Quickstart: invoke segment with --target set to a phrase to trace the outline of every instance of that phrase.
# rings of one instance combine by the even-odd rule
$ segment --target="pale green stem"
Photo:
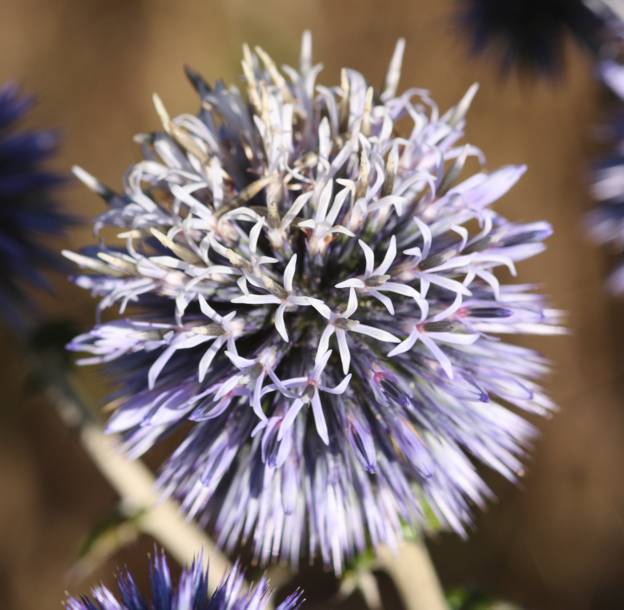
[[[379,567],[383,568],[392,578],[401,596],[404,605],[407,610],[448,610],[448,606],[436,572],[424,543],[420,539],[401,543],[396,554],[384,548],[379,554]]]
[[[100,426],[89,417],[88,410],[74,395],[66,380],[49,386],[48,394],[65,422],[77,431],[83,448],[99,471],[120,496],[123,511],[129,515],[141,515],[137,520],[138,529],[152,537],[182,565],[187,566],[201,553],[205,564],[209,564],[208,577],[208,587],[211,592],[215,590],[231,567],[229,560],[212,542],[197,524],[185,518],[176,502],[160,497],[151,471],[140,461],[127,459],[115,438],[104,433]]]

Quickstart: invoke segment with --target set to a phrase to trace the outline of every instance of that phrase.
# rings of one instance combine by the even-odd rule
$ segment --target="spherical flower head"
[[[61,233],[70,220],[61,212],[53,198],[53,190],[63,179],[59,176],[44,169],[41,164],[56,150],[57,138],[52,131],[15,131],[16,124],[32,106],[32,99],[22,97],[16,85],[9,83],[0,87],[0,308],[4,317],[12,323],[23,319],[23,306],[27,303],[22,289],[25,282],[43,288],[47,285],[40,269],[49,265],[57,259],[41,242],[42,237]]]
[[[109,202],[109,210],[96,221],[96,230],[111,228],[119,234],[115,246],[68,256],[88,272],[75,280],[101,299],[101,308],[120,304],[120,316],[74,339],[69,349],[89,353],[84,363],[109,362],[120,386],[108,430],[122,434],[131,455],[140,455],[183,423],[182,442],[164,465],[159,481],[164,490],[178,497],[186,511],[210,527],[227,550],[248,542],[260,562],[318,556],[340,573],[346,559],[371,545],[396,545],[408,525],[421,526],[432,511],[443,526],[464,534],[474,504],[481,505],[489,493],[472,461],[481,461],[513,480],[522,470],[520,457],[534,430],[513,409],[547,414],[552,406],[535,382],[547,368],[535,352],[503,341],[498,335],[557,332],[556,315],[528,285],[503,285],[494,272],[515,273],[515,263],[541,252],[551,228],[545,222],[512,223],[490,208],[525,173],[522,165],[466,175],[468,161],[477,166],[485,160],[477,147],[461,143],[465,113],[476,90],[473,86],[456,107],[441,115],[427,93],[419,88],[397,93],[403,42],[398,43],[383,90],[376,91],[354,70],[343,70],[339,86],[327,87],[315,84],[320,68],[310,61],[310,36],[304,35],[299,69],[277,67],[262,49],[244,52],[245,95],[218,82],[213,88],[189,72],[203,103],[198,114],[171,118],[157,99],[165,131],[141,137],[145,159],[128,170],[123,194],[116,194],[80,169],[78,175]]]
[[[176,585],[172,579],[164,553],[157,552],[152,560],[150,572],[150,594],[147,599],[139,590],[132,576],[127,570],[120,573],[117,577],[118,596],[103,585],[93,589],[92,595],[68,599],[65,603],[66,610],[268,610],[271,591],[265,578],[249,588],[244,583],[243,574],[238,566],[234,566],[214,593],[208,594],[208,571],[203,568],[201,559],[197,559],[190,568],[183,570]],[[277,610],[296,610],[301,604],[301,592],[295,592],[277,606]]]
[[[602,20],[598,13],[584,0],[459,0],[458,24],[467,31],[473,53],[480,54],[490,49],[497,53],[503,73],[508,73],[514,66],[523,72],[530,72],[552,76],[562,69],[564,43],[566,36],[570,35],[583,47],[594,50],[600,35]]]

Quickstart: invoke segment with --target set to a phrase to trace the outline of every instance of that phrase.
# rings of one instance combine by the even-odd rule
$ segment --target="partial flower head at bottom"
[[[65,602],[65,610],[265,610],[269,609],[270,593],[268,583],[264,578],[248,589],[245,585],[242,571],[237,565],[227,574],[222,583],[213,594],[208,593],[208,572],[202,566],[201,559],[197,559],[190,568],[183,570],[176,585],[172,579],[167,562],[163,553],[157,552],[150,565],[150,597],[145,597],[138,588],[132,575],[126,570],[121,572],[117,577],[118,596],[105,586],[96,587],[90,596],[72,597]],[[297,610],[301,602],[301,593],[297,592],[292,594],[277,606],[276,610]]]

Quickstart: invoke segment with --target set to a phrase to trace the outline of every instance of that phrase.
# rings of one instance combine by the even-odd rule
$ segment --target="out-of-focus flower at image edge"
[[[560,72],[563,67],[563,57],[565,38],[570,35],[581,47],[593,52],[598,48],[603,24],[603,20],[595,5],[601,1],[571,0],[459,0],[456,18],[459,27],[468,39],[471,51],[475,54],[490,52],[497,57],[504,75],[514,68],[522,72],[552,76]]]
[[[150,572],[150,599],[146,598],[139,590],[132,575],[126,570],[121,572],[117,577],[118,596],[102,585],[94,589],[91,596],[84,596],[67,600],[65,606],[67,610],[266,610],[269,606],[270,590],[267,582],[264,578],[250,588],[246,589],[241,570],[238,566],[234,566],[214,593],[208,594],[208,576],[200,559],[196,560],[190,568],[183,570],[176,585],[173,581],[164,554],[157,552],[152,560]],[[300,607],[302,596],[300,592],[295,592],[278,605],[276,610],[295,610]]]
[[[11,82],[0,87],[0,310],[4,319],[14,328],[19,327],[34,304],[23,291],[26,284],[46,289],[47,284],[41,269],[56,265],[60,259],[44,243],[45,236],[60,235],[72,220],[61,211],[54,197],[53,190],[65,180],[62,176],[44,169],[42,165],[57,148],[57,137],[54,132],[46,130],[20,131],[16,129],[18,121],[26,114],[33,104],[33,98],[22,96],[17,86]]]
[[[160,487],[179,498],[185,511],[207,526],[228,551],[249,543],[261,564],[280,558],[296,565],[302,556],[317,557],[340,573],[348,559],[370,546],[396,546],[409,526],[421,528],[432,520],[464,536],[474,506],[482,507],[491,494],[474,464],[483,463],[513,481],[523,474],[522,458],[536,431],[517,411],[548,415],[554,407],[536,382],[547,372],[547,364],[535,351],[503,341],[501,335],[561,333],[558,314],[531,285],[503,283],[494,272],[515,275],[515,263],[541,253],[552,228],[545,222],[513,223],[491,208],[525,172],[524,165],[485,171],[482,151],[462,143],[466,112],[477,89],[473,86],[459,104],[442,115],[424,89],[397,92],[404,43],[398,43],[382,90],[374,90],[357,71],[343,69],[338,87],[315,85],[321,67],[311,62],[311,38],[304,35],[299,69],[279,69],[262,49],[244,50],[245,95],[221,83],[211,86],[191,70],[187,72],[202,101],[199,113],[170,117],[159,97],[154,100],[165,130],[139,137],[144,159],[127,171],[123,193],[116,193],[79,168],[75,173],[108,203],[108,210],[95,221],[98,235],[117,233],[115,243],[65,255],[86,271],[74,281],[100,299],[99,311],[118,304],[119,318],[100,323],[70,343],[70,350],[89,353],[83,364],[107,363],[118,388],[107,430],[122,435],[130,455],[139,456],[180,427],[183,439],[160,471]],[[469,163],[480,168],[466,175]]]
[[[614,19],[611,29],[613,33],[612,39],[605,44],[605,57],[598,63],[597,70],[601,82],[616,96],[618,104],[612,117],[601,130],[601,134],[611,148],[610,152],[596,163],[592,173],[592,193],[596,206],[587,214],[586,223],[589,234],[595,243],[609,246],[619,259],[608,279],[607,286],[612,293],[619,294],[624,293],[624,66],[621,62],[621,55],[624,50],[624,21]]]

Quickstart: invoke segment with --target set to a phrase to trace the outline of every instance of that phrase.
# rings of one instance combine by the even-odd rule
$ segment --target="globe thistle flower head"
[[[26,282],[44,288],[46,283],[40,269],[56,259],[41,242],[42,237],[61,233],[69,222],[69,218],[60,212],[51,192],[64,180],[60,176],[44,169],[41,164],[56,150],[57,138],[52,131],[16,131],[17,122],[31,109],[33,100],[22,96],[17,86],[11,83],[0,86],[0,259],[1,263],[0,282],[0,304],[4,317],[13,323],[22,319],[23,305],[29,305],[22,290]]]
[[[563,51],[565,38],[570,34],[580,46],[596,51],[602,27],[602,17],[583,0],[461,0],[458,16],[459,26],[466,30],[473,53],[480,54],[490,50],[498,54],[502,71],[506,74],[514,67],[524,72],[551,76],[561,71],[563,64]]]
[[[506,343],[498,335],[558,333],[557,315],[529,285],[502,283],[496,271],[514,274],[516,262],[540,253],[551,230],[547,222],[512,223],[491,208],[525,172],[524,165],[467,174],[467,162],[485,163],[480,149],[460,142],[475,87],[453,108],[442,115],[424,90],[397,92],[403,43],[399,41],[383,89],[377,92],[354,70],[343,70],[339,86],[316,85],[320,67],[312,64],[308,34],[304,36],[299,69],[278,68],[262,49],[244,51],[245,94],[219,83],[212,88],[193,72],[188,73],[203,102],[199,114],[170,117],[159,99],[155,100],[165,131],[140,137],[145,159],[128,170],[123,194],[116,194],[80,169],[76,173],[110,205],[95,225],[119,233],[114,246],[66,255],[86,271],[75,280],[100,299],[100,309],[119,304],[120,315],[76,338],[68,348],[88,354],[83,363],[109,363],[120,386],[108,429],[122,435],[131,454],[139,456],[183,423],[183,440],[163,466],[159,481],[165,491],[178,497],[186,511],[210,527],[227,550],[248,543],[260,562],[317,557],[340,573],[347,559],[370,545],[397,545],[406,524],[422,526],[430,509],[443,525],[463,535],[474,505],[482,506],[489,493],[472,461],[482,462],[512,480],[522,471],[521,456],[534,431],[513,409],[545,414],[553,407],[536,382],[547,366],[533,351]]]
[[[103,585],[94,589],[91,596],[73,597],[65,601],[65,609],[70,610],[265,610],[269,608],[270,590],[267,582],[264,578],[250,588],[245,585],[242,572],[238,566],[234,566],[214,593],[208,594],[208,572],[203,568],[201,558],[194,561],[191,567],[182,571],[177,584],[173,582],[164,553],[157,552],[153,559],[150,568],[150,595],[146,598],[138,588],[132,575],[126,569],[117,576],[118,595]],[[277,606],[277,610],[297,610],[302,600],[301,592],[295,592]]]

